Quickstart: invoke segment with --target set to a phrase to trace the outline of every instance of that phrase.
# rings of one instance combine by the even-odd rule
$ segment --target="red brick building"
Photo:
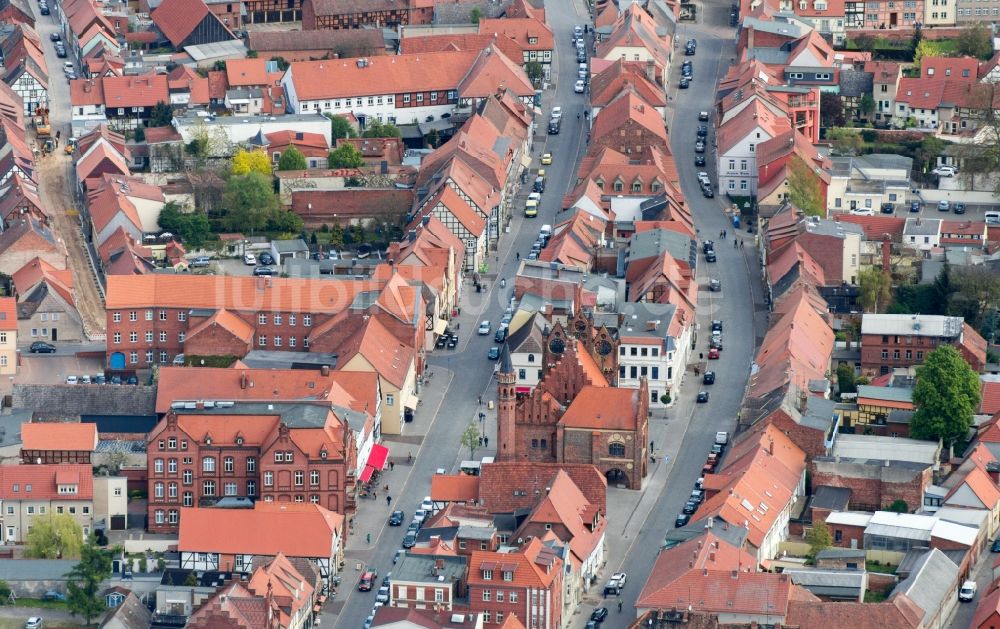
[[[243,356],[252,349],[312,352],[333,352],[356,334],[369,317],[377,317],[396,339],[422,355],[424,341],[423,300],[417,288],[396,275],[385,282],[341,279],[319,282],[303,279],[176,275],[109,276],[106,302],[108,366],[115,371],[132,371],[170,362],[177,354],[200,356]],[[357,306],[354,301],[361,293],[379,293],[378,298]]]
[[[858,459],[836,459],[832,457],[818,457],[810,460],[809,467],[812,485],[816,487],[820,486],[843,487],[851,490],[848,509],[856,511],[872,511],[891,506],[897,500],[903,500],[911,511],[923,507],[925,490],[933,483],[933,466],[922,466],[911,462]]]
[[[172,409],[150,433],[147,446],[148,484],[148,530],[159,533],[177,532],[182,507],[211,507],[224,498],[283,503],[312,503],[337,513],[351,513],[355,511],[356,451],[354,432],[326,403],[215,402],[186,404],[184,409]]]
[[[609,103],[594,117],[588,154],[594,155],[603,147],[611,148],[621,153],[632,156],[631,159],[638,159],[647,154],[649,148],[657,148],[665,156],[672,156],[662,116],[656,108],[644,101],[632,91],[626,91]]]
[[[562,626],[563,563],[554,550],[544,545],[539,538],[534,538],[517,552],[503,553],[474,551],[469,560],[468,581],[469,607],[471,611],[482,614],[484,625],[502,624],[507,617],[515,614],[522,619],[527,627],[553,628]]]
[[[942,344],[952,344],[975,371],[982,372],[985,366],[987,342],[960,317],[933,315],[887,314],[865,314],[862,319],[861,334],[861,362],[863,373],[875,375],[883,375],[895,369],[921,365],[929,354]]]
[[[497,460],[572,463],[588,463],[596,466],[612,483],[621,483],[638,490],[646,474],[649,396],[645,378],[636,389],[621,389],[607,385],[617,372],[618,341],[604,328],[594,328],[582,314],[571,321],[572,333],[558,322],[545,338],[541,363],[544,376],[529,393],[517,393],[516,376],[508,351],[504,350],[498,375],[499,404],[498,417]]]

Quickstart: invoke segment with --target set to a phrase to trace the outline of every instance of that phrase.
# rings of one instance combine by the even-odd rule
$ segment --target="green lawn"
[[[50,609],[68,610],[65,602],[61,601],[44,601],[40,599],[28,598],[22,598],[24,597],[16,599],[14,606],[19,607]]]
[[[889,565],[883,564],[877,564],[871,561],[866,561],[866,571],[887,574],[896,574],[896,566]]]

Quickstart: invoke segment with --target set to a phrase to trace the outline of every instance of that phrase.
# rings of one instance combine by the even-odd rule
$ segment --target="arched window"
[[[614,457],[625,457],[625,445],[621,443],[616,443],[609,444],[609,456]]]
[[[528,361],[529,363],[533,363],[535,359],[535,358],[534,354],[529,354],[528,357]]]

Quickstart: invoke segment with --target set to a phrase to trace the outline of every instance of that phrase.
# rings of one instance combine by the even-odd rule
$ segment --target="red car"
[[[377,571],[371,570],[373,571],[368,571],[362,574],[358,587],[358,591],[371,591],[377,578]]]
[[[708,358],[711,359],[719,359],[720,355],[719,350],[715,348],[711,348],[708,353]]]

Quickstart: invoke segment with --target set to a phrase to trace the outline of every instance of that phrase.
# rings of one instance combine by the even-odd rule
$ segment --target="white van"
[[[984,214],[984,219],[987,225],[1000,225],[1000,211],[986,211]]]
[[[539,235],[547,238],[551,236],[552,228],[550,224],[544,224],[539,231]]]

